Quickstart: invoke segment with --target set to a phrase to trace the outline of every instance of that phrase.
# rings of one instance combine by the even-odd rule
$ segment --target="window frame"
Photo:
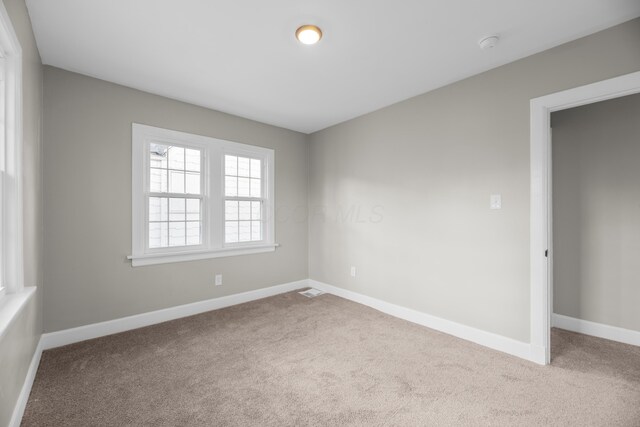
[[[235,242],[227,243],[225,237],[225,230],[226,220],[223,216],[221,223],[222,243],[224,248],[236,248],[245,247],[253,245],[255,246],[274,241],[274,236],[272,236],[273,228],[268,226],[267,222],[269,218],[273,218],[273,212],[266,209],[270,202],[273,189],[269,187],[268,180],[264,178],[272,172],[273,165],[264,154],[236,147],[225,147],[221,155],[222,164],[221,167],[221,180],[224,194],[225,169],[225,156],[228,155],[240,157],[246,157],[254,159],[258,159],[262,161],[261,198],[238,196],[227,196],[223,194],[221,201],[223,213],[225,209],[224,203],[228,200],[262,201],[261,221],[264,225],[262,231],[263,239],[258,242],[254,241],[244,242]]]
[[[132,262],[132,266],[138,266],[250,254],[274,251],[276,247],[274,212],[275,208],[274,175],[274,150],[215,138],[133,123],[132,128],[132,254],[128,257]],[[148,147],[150,143],[166,144],[201,149],[201,245],[159,248],[149,248],[148,209],[149,185],[150,156]],[[263,240],[256,242],[225,243],[224,236],[225,219],[224,214],[224,159],[224,155],[235,155],[261,159],[262,163],[261,178],[264,221]],[[162,197],[170,197],[170,193],[162,193]],[[190,197],[181,193],[180,197]]]
[[[0,299],[20,293],[24,290],[23,218],[23,199],[22,154],[23,150],[22,107],[22,50],[16,34],[4,5],[0,5],[0,53],[3,69],[2,85],[4,90],[4,97],[3,113],[4,119],[2,147],[0,151],[0,265]]]

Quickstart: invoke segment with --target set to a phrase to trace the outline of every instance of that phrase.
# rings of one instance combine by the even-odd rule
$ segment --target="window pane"
[[[251,222],[249,221],[240,221],[239,224],[239,236],[238,240],[239,242],[243,242],[250,241],[251,239]]]
[[[186,223],[186,245],[196,245],[200,244],[200,221],[190,221]]]
[[[233,243],[238,242],[238,222],[236,221],[227,221],[225,224],[225,242],[229,243]]]
[[[201,154],[200,150],[188,149],[185,150],[186,164],[186,169],[190,171],[200,171],[201,161]]]
[[[167,169],[167,151],[169,147],[166,145],[151,143],[150,146],[150,167],[161,168]]]
[[[228,196],[234,197],[238,195],[237,182],[237,178],[235,177],[231,177],[227,176],[226,178],[225,176],[225,195]]]
[[[167,171],[163,169],[159,169],[151,168],[150,171],[150,192],[167,192]]]
[[[166,222],[160,223],[161,225],[161,246],[164,247],[168,247],[169,231],[168,232],[169,224]]]
[[[225,201],[225,220],[237,220],[238,218],[238,202],[236,201]]]
[[[242,157],[238,157],[238,171],[237,175],[240,176],[245,177],[249,177],[250,175],[250,159],[248,158]]]
[[[169,170],[169,192],[174,193],[185,193],[185,188],[184,186],[185,182],[185,173],[177,171]]]
[[[251,224],[251,240],[253,241],[257,241],[262,240],[261,227],[261,222],[259,221],[252,221]]]
[[[159,223],[149,223],[149,248],[168,247],[168,223],[164,222]]]
[[[235,156],[225,155],[225,175],[237,176],[237,157]]]
[[[251,163],[250,168],[251,168],[250,172],[250,176],[253,178],[261,178],[261,161],[257,159],[251,159]]]
[[[186,172],[186,193],[191,194],[200,194],[200,174],[198,173]]]
[[[168,221],[168,198],[149,197],[149,221]]]
[[[254,202],[256,201],[252,202],[251,215],[251,219],[256,220],[260,220],[261,218],[261,202]]]
[[[251,197],[261,197],[261,183],[260,179],[251,179],[250,182],[250,193]]]
[[[200,200],[196,199],[186,199],[186,219],[189,221],[200,221]]]
[[[169,201],[169,221],[185,221],[185,199],[175,198],[171,198]]]
[[[250,182],[249,184],[250,179],[248,178],[239,177],[238,179],[237,177],[238,183],[238,196],[241,197],[249,197],[250,195]]]
[[[185,246],[185,222],[169,222],[169,246]]]
[[[242,220],[250,220],[251,218],[251,202],[247,201],[240,201],[239,204],[239,219]]]
[[[155,168],[167,169],[167,161],[166,157],[162,157],[157,155],[151,154],[150,159],[150,167]]]
[[[172,146],[168,150],[169,168],[172,169],[184,170],[185,166],[185,152],[184,148]]]

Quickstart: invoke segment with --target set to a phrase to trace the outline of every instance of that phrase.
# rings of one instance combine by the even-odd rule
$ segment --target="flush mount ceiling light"
[[[296,30],[296,38],[302,43],[308,45],[312,45],[318,42],[322,37],[322,32],[318,26],[312,25],[303,25]]]

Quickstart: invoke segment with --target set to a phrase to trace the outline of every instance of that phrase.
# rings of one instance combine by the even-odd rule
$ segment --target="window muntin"
[[[198,199],[187,198],[149,197],[149,248],[158,248],[200,245],[202,241],[201,234],[201,201]]]
[[[133,124],[133,181],[133,215],[132,258],[134,266],[268,251],[274,251],[273,150],[143,125]]]
[[[262,193],[261,182],[262,184],[262,161],[259,159],[226,154],[225,157],[225,197],[245,197],[260,198]]]

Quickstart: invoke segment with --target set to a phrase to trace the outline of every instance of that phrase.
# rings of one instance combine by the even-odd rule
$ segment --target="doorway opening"
[[[530,252],[531,274],[530,280],[531,304],[531,339],[532,359],[539,364],[549,364],[551,360],[551,332],[553,308],[552,292],[553,288],[553,245],[552,174],[552,154],[551,113],[576,107],[630,95],[640,93],[640,71],[584,86],[555,93],[531,100],[531,134],[530,138],[531,170],[531,208]]]
[[[638,281],[640,272],[640,148],[640,93],[551,113],[552,140],[551,171],[553,274],[551,298],[553,311],[551,317],[551,364],[558,366],[577,366],[588,362],[604,370],[600,359],[606,354],[607,365],[618,365],[618,372],[625,372],[625,366],[631,364],[640,368],[640,287]]]

